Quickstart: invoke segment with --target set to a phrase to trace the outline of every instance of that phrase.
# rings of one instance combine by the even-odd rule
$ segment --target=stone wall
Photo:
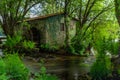
[[[41,40],[40,38],[40,44],[48,44],[53,46],[56,45],[54,46],[59,46],[60,47],[64,45],[65,35],[65,31],[64,20],[64,16],[62,15],[55,15],[57,16],[53,16],[41,19],[36,20],[28,21],[30,24],[31,29],[33,27],[40,31],[40,36]],[[71,19],[69,28],[70,32],[70,37],[72,38],[75,34],[75,29],[76,31],[75,26],[75,22],[76,21],[72,20]]]
[[[47,42],[50,46],[51,45],[63,46],[65,38],[65,30],[63,31],[60,30],[61,26],[61,23],[65,22],[63,21],[64,19],[62,15],[58,15],[60,16],[56,16],[48,18],[47,17],[46,24],[47,28],[46,26],[47,30],[46,28],[47,32],[46,30],[47,34],[46,35]],[[65,27],[64,26],[64,28],[65,28]]]
[[[39,20],[29,21],[30,27],[30,30],[33,31],[31,29],[34,28],[36,28],[39,32],[39,34],[38,34],[40,37],[40,44],[42,44],[46,43],[46,31],[45,27],[46,21],[44,18],[43,20]],[[34,36],[30,34],[30,37],[36,37]],[[32,32],[32,34],[33,34],[33,33]],[[28,33],[28,35],[29,35],[29,34]]]

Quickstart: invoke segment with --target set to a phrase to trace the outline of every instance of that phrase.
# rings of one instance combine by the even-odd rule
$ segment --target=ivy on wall
[[[60,24],[61,20],[63,17],[63,15],[60,15],[56,16],[50,17],[46,19],[46,24],[45,24],[47,32],[48,32],[51,39],[55,41],[56,41],[58,35],[57,34],[60,30]]]

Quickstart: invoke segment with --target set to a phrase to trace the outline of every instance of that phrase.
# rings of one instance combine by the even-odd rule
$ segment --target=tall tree
[[[73,40],[73,44],[76,46],[77,45],[81,45],[83,41],[84,41],[89,37],[86,37],[86,33],[90,31],[89,30],[92,26],[93,28],[93,24],[95,25],[99,23],[96,23],[96,20],[104,13],[112,8],[113,6],[112,1],[114,0],[109,1],[111,0],[84,0],[86,1],[82,0],[79,0],[75,2],[72,4],[76,4],[75,8],[74,9],[73,15],[72,16],[78,19],[77,25],[76,28],[76,34]],[[79,8],[76,7],[80,6],[79,7]]]
[[[90,26],[91,28],[92,23],[94,23],[96,19],[98,19],[100,15],[112,8],[113,6],[110,4],[106,5],[108,4],[104,4],[104,0],[101,1],[97,0],[86,0],[86,2],[84,2],[81,0],[80,1],[80,5],[79,3],[80,9],[79,8],[77,12],[76,13],[78,14],[76,14],[79,21],[78,20],[79,25],[77,26],[78,28],[76,29],[81,30],[79,31],[77,31],[76,35],[79,34],[79,33],[82,29],[83,34],[82,32],[83,37],[82,35],[81,37],[84,38],[83,35],[84,36],[86,32],[89,28]],[[84,27],[84,31],[83,29]]]
[[[16,29],[16,26],[17,26],[18,22],[23,22],[23,21],[25,17],[25,16],[30,9],[37,4],[41,3],[43,0],[1,0],[0,5],[1,6],[0,9],[0,18],[1,16],[0,20],[0,24],[3,29],[5,34],[10,36],[14,36],[16,32],[15,33]],[[17,27],[17,28],[21,28],[19,27]]]
[[[70,4],[70,0],[65,0],[64,12],[65,22],[64,20],[65,24],[65,26],[66,30],[65,28],[66,34],[65,42],[66,46],[66,47],[67,52],[70,48],[71,47],[70,42],[69,29],[69,18],[68,13],[69,15],[69,10],[68,9]]]

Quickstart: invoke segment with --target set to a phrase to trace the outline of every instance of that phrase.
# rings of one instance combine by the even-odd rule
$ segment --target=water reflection
[[[82,57],[78,58],[79,57],[72,59],[71,58],[67,58],[64,60],[56,60],[58,59],[54,60],[47,60],[46,64],[45,62],[45,66],[47,69],[47,73],[53,74],[57,75],[60,79],[61,80],[80,80],[79,77],[80,75],[84,75],[84,74],[89,72],[90,68],[90,67],[94,61],[94,58],[92,57]],[[29,66],[30,70],[33,70],[31,71],[35,72],[40,70],[39,63],[32,62],[32,61],[27,60],[23,62],[28,65],[26,66]]]
[[[55,74],[61,78],[61,80],[78,80],[80,75],[83,75],[89,72],[90,68],[91,62],[89,62],[85,63],[87,62],[83,60],[85,59],[79,58],[81,59],[71,60],[67,60],[60,62],[54,63],[57,64],[57,65],[53,67],[57,67],[56,68],[57,71],[53,73]],[[58,65],[59,64],[59,67]],[[84,65],[81,65],[82,64]],[[60,69],[62,70],[59,70]]]

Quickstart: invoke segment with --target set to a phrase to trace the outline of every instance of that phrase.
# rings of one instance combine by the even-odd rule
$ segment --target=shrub
[[[24,51],[29,51],[35,48],[35,43],[31,41],[25,40],[23,40],[21,36],[17,35],[19,36],[15,36],[11,37],[9,36],[8,35],[7,40],[4,45],[5,49],[4,48],[4,53],[10,53],[10,54],[15,52],[19,52],[22,53]]]
[[[107,78],[107,77],[111,72],[110,68],[111,70],[111,63],[109,58],[103,57],[99,55],[97,58],[96,62],[92,65],[90,72],[90,76],[91,76],[93,80],[103,80]]]
[[[4,74],[6,72],[5,65],[5,64],[2,58],[0,58],[0,75]]]
[[[119,42],[115,42],[114,40],[110,38],[111,39],[106,40],[106,44],[108,45],[107,50],[112,54],[116,54],[114,55],[118,54],[119,48]]]
[[[18,52],[19,50],[18,49],[20,48],[16,49],[17,46],[18,48],[20,41],[21,43],[22,37],[18,35],[16,36],[12,36],[14,37],[7,36],[7,40],[4,45],[5,49],[4,48],[5,52],[7,52],[12,53],[17,50]]]
[[[84,55],[85,50],[88,46],[90,42],[90,40],[84,39],[86,40],[81,40],[82,38],[81,37],[83,36],[80,35],[75,36],[71,41],[71,44],[74,49],[74,52],[81,55]]]
[[[48,44],[41,44],[40,47],[41,49],[46,51],[49,50],[50,45]]]
[[[22,46],[26,49],[30,49],[30,50],[35,48],[35,43],[31,41],[28,41],[24,40],[22,44]]]
[[[101,50],[104,51],[102,50],[103,48],[105,52],[106,51],[110,52],[112,54],[118,54],[119,49],[118,51],[119,48],[119,42],[115,42],[115,40],[111,38],[101,38],[97,40],[94,46],[97,50]],[[100,52],[101,51],[99,51],[99,52]]]
[[[29,75],[29,71],[28,70],[24,65],[17,54],[8,54],[10,55],[6,55],[4,59],[0,58],[0,80],[28,80]]]
[[[51,45],[47,43],[48,44],[42,44],[40,45],[40,49],[43,51],[53,52],[57,50],[58,50],[58,46],[54,45],[55,46],[51,46]]]
[[[83,55],[85,51],[85,49],[87,46],[87,44],[83,42],[74,42],[76,43],[72,43],[73,49],[74,47],[74,52],[78,54]]]
[[[9,80],[28,80],[29,72],[28,70],[24,65],[17,54],[11,54],[7,55],[4,59],[6,69],[6,73],[9,78]]]
[[[5,46],[11,48],[15,47],[22,39],[22,37],[20,36],[16,36],[12,37],[8,36],[7,39],[6,43],[5,41]]]
[[[71,44],[68,48],[67,46],[67,49],[66,49],[68,53],[75,54],[76,54],[74,47],[73,48]]]
[[[6,74],[2,74],[1,76],[0,74],[0,80],[8,80],[8,76],[7,78]]]
[[[90,72],[90,76],[94,79],[92,80],[105,80],[107,77],[111,72],[111,62],[110,58],[106,55],[106,52],[108,45],[106,45],[106,42],[104,38],[102,39],[101,39],[98,41],[97,42],[95,48],[97,49],[98,53],[98,55],[96,59],[96,63],[95,61],[91,68]]]
[[[6,75],[6,71],[5,64],[2,58],[0,58],[0,80],[8,80],[8,77]]]

